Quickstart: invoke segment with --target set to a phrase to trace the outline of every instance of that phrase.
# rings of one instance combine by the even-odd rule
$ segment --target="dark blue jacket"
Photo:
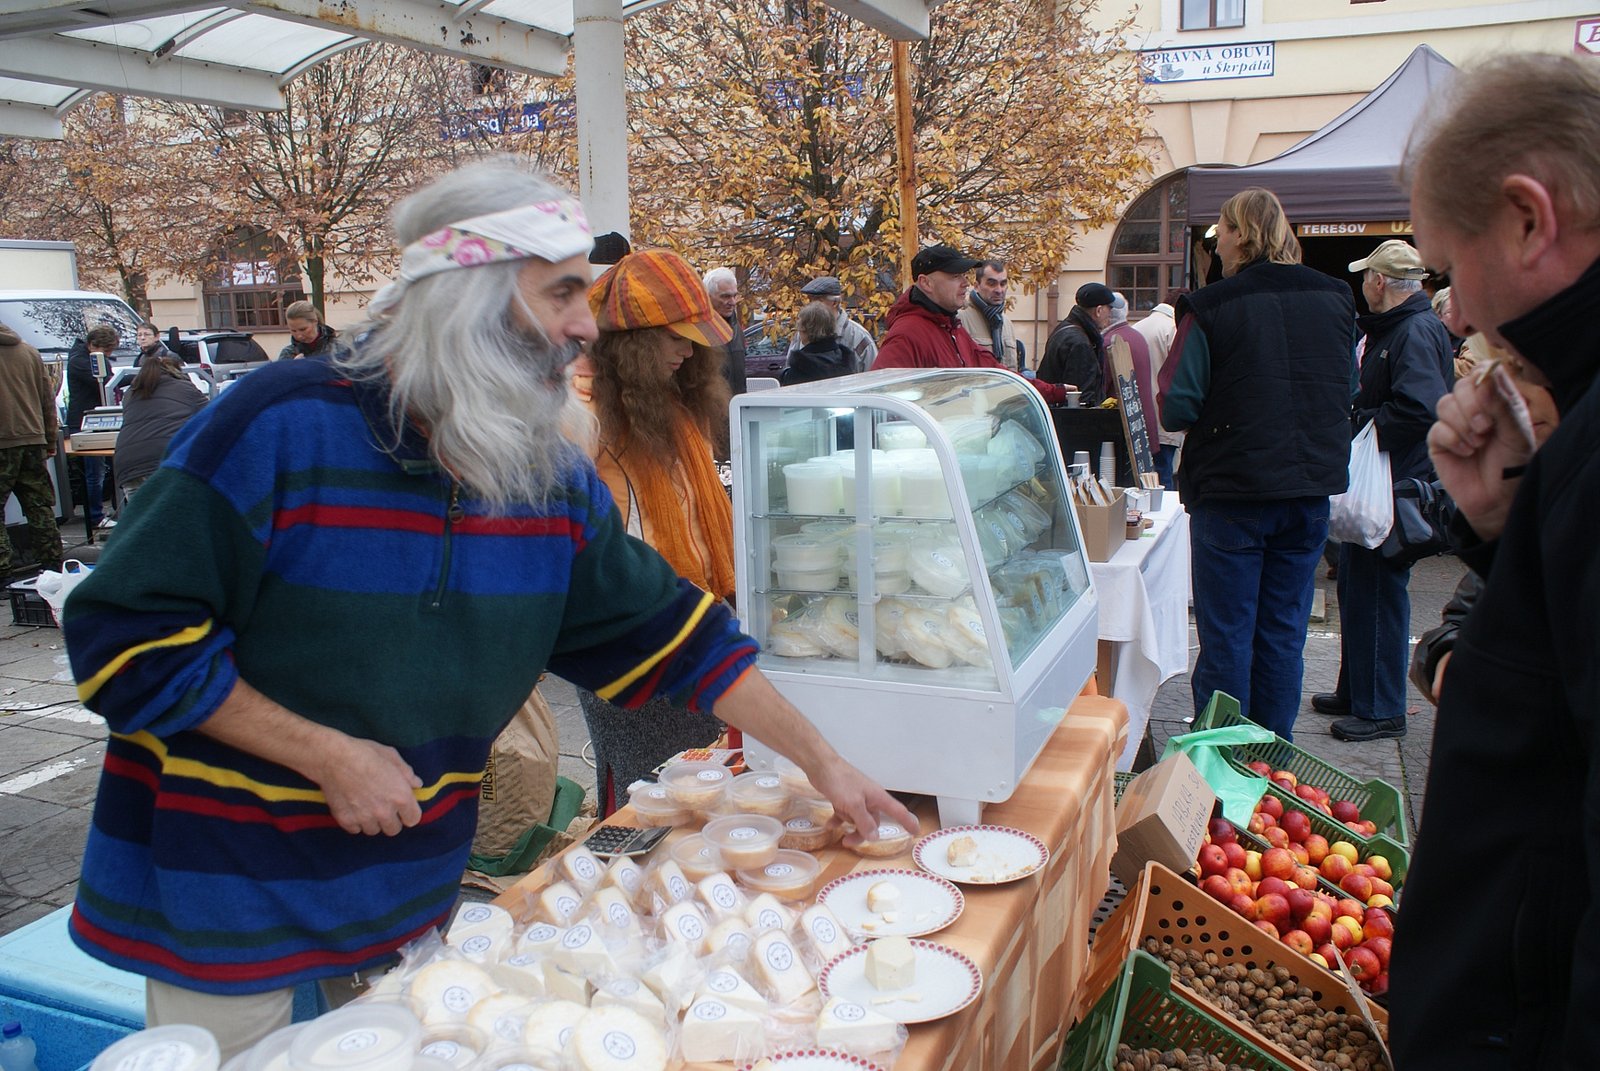
[[[1390,454],[1391,474],[1397,480],[1406,477],[1432,478],[1425,437],[1436,418],[1437,401],[1454,386],[1453,352],[1448,332],[1421,291],[1389,311],[1361,317],[1358,322],[1367,339],[1353,412],[1353,431],[1358,431],[1369,421],[1375,421],[1379,447]]]

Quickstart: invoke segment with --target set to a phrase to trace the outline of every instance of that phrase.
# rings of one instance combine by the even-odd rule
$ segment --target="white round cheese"
[[[472,963],[455,959],[446,959],[427,964],[414,975],[410,984],[410,994],[421,1012],[423,1022],[429,1025],[451,1021],[465,1022],[472,1007],[479,1001],[497,991],[499,987],[484,969]]]
[[[908,654],[918,662],[928,667],[941,669],[951,666],[955,656],[946,642],[946,625],[944,615],[919,607],[907,609],[902,621],[899,636]]]
[[[529,1014],[524,1027],[524,1044],[530,1049],[553,1061],[560,1059],[569,1048],[573,1031],[589,1010],[584,1004],[564,1000],[558,1000],[536,1005]]]
[[[574,1030],[572,1044],[575,1062],[580,1071],[664,1071],[668,1058],[667,1040],[662,1030],[631,1009],[620,1006],[603,1006],[590,1009]]]

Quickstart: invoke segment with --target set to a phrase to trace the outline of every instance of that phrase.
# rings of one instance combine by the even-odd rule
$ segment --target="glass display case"
[[[1001,370],[897,368],[736,397],[732,403],[737,592],[743,626],[761,643],[760,668],[846,758],[891,789],[935,795],[944,825],[980,821],[981,803],[1007,800],[1095,666],[1098,607],[1051,419],[1039,395],[1020,377]],[[759,768],[772,758],[758,741],[747,741],[750,761]]]

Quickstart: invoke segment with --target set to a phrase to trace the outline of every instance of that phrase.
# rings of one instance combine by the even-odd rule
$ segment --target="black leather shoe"
[[[1330,716],[1345,716],[1351,714],[1351,709],[1348,703],[1340,698],[1336,693],[1316,693],[1311,697],[1310,704],[1313,711]]]
[[[1407,729],[1405,716],[1387,719],[1366,719],[1352,716],[1342,718],[1332,723],[1329,729],[1333,736],[1340,740],[1354,742],[1379,739],[1405,737]]]

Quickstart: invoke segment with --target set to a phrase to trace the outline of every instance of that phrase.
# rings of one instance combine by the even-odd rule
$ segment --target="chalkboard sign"
[[[1140,473],[1154,473],[1155,469],[1148,429],[1128,344],[1122,338],[1108,340],[1107,349],[1116,382],[1123,428],[1130,464],[1133,469],[1131,486],[1141,486]]]

